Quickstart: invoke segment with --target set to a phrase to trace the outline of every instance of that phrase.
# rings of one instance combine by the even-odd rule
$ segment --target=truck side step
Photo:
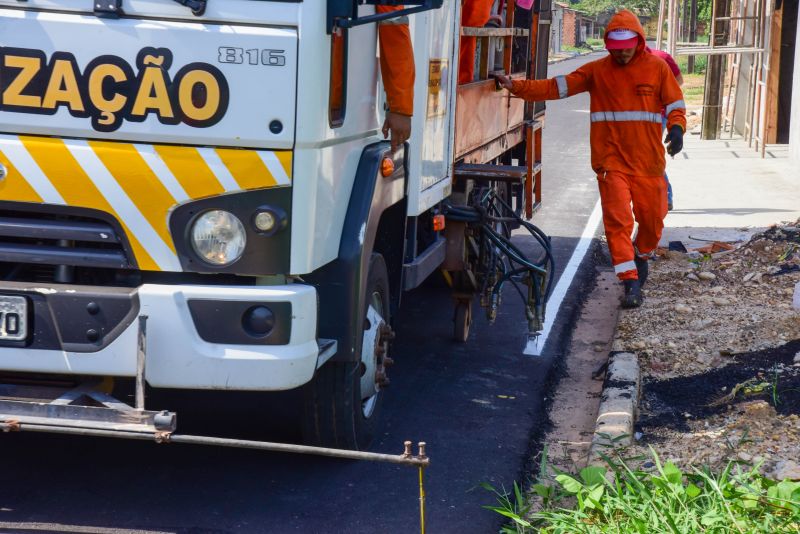
[[[487,182],[491,181],[496,182],[508,182],[516,184],[523,183],[527,174],[527,168],[523,166],[483,164],[465,164],[461,163],[454,167],[454,178],[461,180],[468,179]]]

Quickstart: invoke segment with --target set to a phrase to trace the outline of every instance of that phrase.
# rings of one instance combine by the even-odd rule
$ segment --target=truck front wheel
[[[320,368],[311,382],[304,387],[303,437],[306,443],[328,447],[354,449],[362,449],[367,447],[373,436],[382,398],[382,389],[389,384],[385,367],[392,361],[387,355],[389,341],[392,334],[389,325],[390,294],[387,269],[382,254],[372,254],[370,258],[361,336],[363,341],[358,347],[360,362],[329,362]]]

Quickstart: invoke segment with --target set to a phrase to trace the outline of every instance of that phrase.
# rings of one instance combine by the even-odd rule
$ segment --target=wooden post
[[[697,0],[690,0],[689,29],[688,41],[692,43],[697,41]],[[695,65],[695,56],[688,56],[687,63],[687,73],[694,73]]]
[[[663,36],[664,11],[665,5],[665,0],[660,0],[658,22],[656,40],[655,47],[657,50],[661,50],[661,44]]]
[[[724,76],[723,72],[725,55],[709,55],[704,94],[704,99],[701,138],[705,140],[717,139],[719,135]],[[729,23],[724,20],[717,22],[716,17],[726,17],[729,13],[729,0],[712,0],[714,1],[710,40],[713,47],[723,45],[727,42]]]
[[[667,52],[674,57],[675,55],[677,31],[678,16],[677,9],[677,0],[669,0],[669,5],[667,21],[668,32],[667,41]]]
[[[771,42],[770,47],[768,77],[766,83],[767,95],[766,106],[766,113],[764,129],[764,144],[773,144],[778,142],[778,104],[780,85],[780,70],[782,34],[784,3],[780,8],[776,9],[772,16],[771,29],[769,33]]]

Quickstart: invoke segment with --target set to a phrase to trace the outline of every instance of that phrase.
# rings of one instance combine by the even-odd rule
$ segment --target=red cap
[[[605,39],[606,49],[610,50],[634,48],[639,44],[639,37],[637,33],[630,30],[620,29],[616,29],[608,32]]]

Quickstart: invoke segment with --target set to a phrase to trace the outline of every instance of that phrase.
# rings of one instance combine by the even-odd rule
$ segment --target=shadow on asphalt
[[[226,532],[414,532],[418,527],[418,473],[409,467],[230,449],[24,433],[0,436],[0,449],[5,460],[0,487],[0,529],[48,531],[38,523],[138,531],[197,533]],[[523,357],[527,326],[519,297],[509,287],[493,328],[475,306],[476,318],[467,345],[451,341],[453,305],[447,289],[436,278],[404,296],[403,308],[397,316],[392,385],[384,404],[383,423],[371,450],[399,454],[404,440],[427,441],[432,464],[426,475],[428,526],[429,532],[496,533],[501,523],[499,516],[481,508],[495,499],[478,484],[510,487],[513,481],[523,479],[546,420],[542,407],[552,385],[551,364],[561,357],[585,291],[590,288],[593,265],[588,265],[562,309],[561,324],[551,335],[551,346],[543,357]],[[221,395],[229,406],[241,401],[251,408],[231,414],[218,410],[198,415],[210,402],[190,394],[174,398],[181,433],[209,432],[217,435],[296,442],[297,391],[276,395]],[[559,273],[578,239],[555,237]]]

